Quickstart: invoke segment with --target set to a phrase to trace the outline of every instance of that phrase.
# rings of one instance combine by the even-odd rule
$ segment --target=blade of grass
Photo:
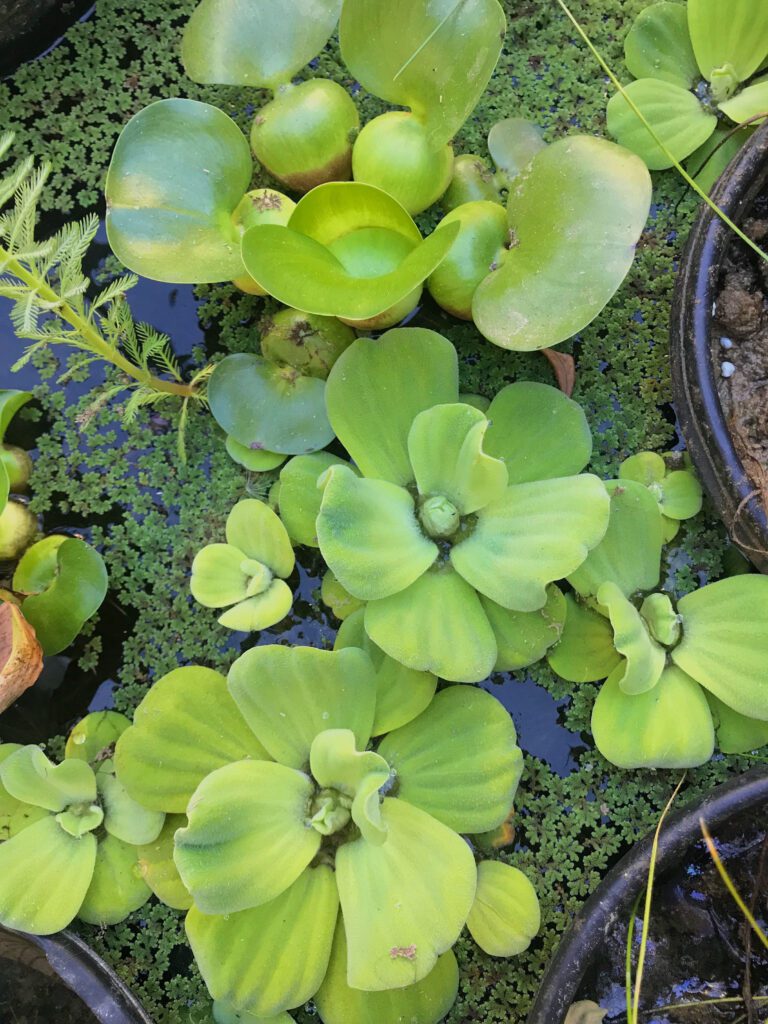
[[[637,895],[632,908],[627,937],[625,967],[625,984],[627,1021],[631,1023],[632,1015],[632,952],[634,940],[635,926],[636,917],[642,896],[642,892]]]
[[[656,143],[660,147],[672,164],[687,183],[722,221],[747,245],[762,259],[768,263],[768,255],[739,228],[710,198],[706,193],[685,170],[681,163],[674,158],[648,121],[628,94],[623,86],[563,0],[557,0],[559,5],[573,25],[613,85],[620,93]]]
[[[768,949],[768,937],[758,923],[742,898],[721,859],[708,828],[704,819],[700,817],[699,824],[710,855],[721,878],[732,897],[751,927],[766,949]]]

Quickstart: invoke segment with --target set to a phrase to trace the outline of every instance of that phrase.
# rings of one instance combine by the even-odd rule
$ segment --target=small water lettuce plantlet
[[[328,566],[348,593],[364,603],[365,632],[382,651],[408,667],[460,682],[482,681],[494,669],[518,668],[538,660],[558,637],[564,597],[552,583],[575,570],[602,537],[608,525],[609,497],[600,479],[580,472],[590,459],[592,440],[582,409],[562,393],[544,384],[518,383],[504,388],[492,401],[486,413],[459,401],[457,352],[443,336],[423,329],[402,327],[375,339],[360,338],[343,353],[328,377],[326,397],[330,422],[356,467],[332,456],[312,455],[287,463],[281,472],[278,504],[290,535],[297,543],[317,543]]]
[[[619,468],[619,479],[634,480],[646,486],[656,498],[664,526],[664,541],[669,542],[677,535],[681,521],[691,518],[702,509],[703,493],[687,452],[670,452],[662,456],[656,453],[647,451],[635,454],[622,462]]]
[[[7,927],[42,935],[51,934],[69,925],[76,916],[85,922],[102,925],[117,923],[144,904],[151,894],[139,871],[137,846],[155,839],[163,825],[164,813],[144,809],[129,796],[115,776],[113,756],[116,739],[131,724],[122,715],[109,711],[91,714],[75,727],[67,742],[65,759],[59,764],[52,763],[37,745],[0,744],[0,922]]]
[[[219,618],[219,623],[227,628],[249,632],[267,628],[282,620],[291,608],[294,596],[284,580],[293,572],[295,561],[293,549],[286,528],[269,506],[257,499],[245,499],[238,502],[230,512],[226,525],[226,543],[210,544],[199,551],[193,560],[190,587],[193,597],[206,608],[228,608]]]
[[[679,768],[700,765],[712,756],[716,735],[721,750],[730,753],[750,751],[768,741],[768,670],[764,653],[768,639],[768,578],[747,573],[713,582],[678,599],[658,589],[664,526],[656,496],[644,485],[626,478],[607,484],[611,494],[611,518],[605,537],[591,552],[580,568],[568,578],[576,594],[566,596],[567,611],[560,641],[546,655],[553,670],[571,682],[604,681],[592,713],[592,730],[597,748],[611,762],[621,767]]]
[[[765,68],[768,51],[768,8],[759,0],[689,0],[685,6],[669,2],[656,3],[641,11],[625,39],[625,64],[636,80],[626,86],[626,93],[652,127],[668,151],[664,153],[621,94],[613,95],[607,106],[607,129],[621,143],[639,155],[652,170],[672,167],[670,156],[679,162],[693,154],[692,166],[708,156],[714,147],[713,133],[718,132],[717,142],[724,140],[728,126],[756,120],[768,112],[768,75],[759,75]],[[722,169],[747,133],[738,132],[717,168]]]
[[[273,176],[293,190],[303,193],[326,181],[350,179],[352,144],[359,128],[358,110],[346,90],[335,82],[317,77],[297,84],[291,80],[325,46],[338,21],[342,0],[289,0],[277,4],[272,0],[203,0],[192,13],[184,32],[181,51],[182,61],[189,77],[198,83],[231,85],[271,90],[274,98],[256,111],[251,130],[251,145],[256,158]]]
[[[477,867],[472,847],[461,835],[488,831],[507,819],[520,778],[522,759],[510,716],[492,696],[474,687],[448,686],[424,708],[412,707],[393,730],[380,720],[381,683],[366,652],[352,647],[335,652],[261,645],[238,657],[226,678],[201,666],[177,669],[157,682],[137,708],[133,726],[119,738],[116,753],[118,777],[134,799],[155,811],[188,816],[173,838],[176,874],[192,899],[185,927],[201,973],[223,1019],[275,1017],[313,998],[325,1024],[393,1024],[402,1019],[434,1024],[449,1010],[458,989],[458,970],[451,948],[466,923],[481,946],[493,955],[511,955],[525,948],[539,927],[538,903],[533,888],[517,869],[505,863]],[[408,701],[407,681],[399,693]]]
[[[0,392],[0,560],[14,560],[20,556],[34,538],[38,528],[37,519],[23,503],[9,500],[11,495],[21,493],[26,489],[31,471],[31,461],[27,453],[16,447],[3,443],[7,428],[15,415],[33,396],[30,392],[3,388]]]

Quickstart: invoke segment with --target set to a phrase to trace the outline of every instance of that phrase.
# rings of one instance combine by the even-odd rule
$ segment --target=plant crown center
[[[247,594],[249,597],[258,595],[265,592],[271,584],[273,579],[273,575],[270,569],[262,563],[256,560],[250,559],[244,559],[240,565],[240,569],[246,577],[250,577],[247,587]]]
[[[351,816],[352,798],[337,789],[331,788],[323,788],[316,793],[310,804],[309,813],[310,817],[309,822],[310,826],[323,835],[328,836],[340,831],[349,823]]]
[[[461,523],[460,513],[454,504],[444,496],[437,495],[426,499],[422,503],[419,510],[419,517],[424,530],[431,538],[445,538],[452,537],[458,530]]]

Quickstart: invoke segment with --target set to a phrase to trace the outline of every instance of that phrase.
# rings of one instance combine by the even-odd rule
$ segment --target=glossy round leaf
[[[244,718],[272,756],[282,764],[301,770],[308,764],[311,745],[317,735],[327,729],[349,729],[354,733],[358,749],[365,749],[371,735],[376,695],[376,684],[373,666],[364,652],[353,648],[331,652],[308,648],[289,648],[278,645],[253,647],[238,658],[229,670],[228,687]]]
[[[245,758],[268,759],[269,755],[251,731],[230,695],[224,677],[210,669],[191,666],[174,670],[155,682],[135,711],[133,726],[122,735],[117,745],[115,756],[118,777],[132,797],[148,809],[180,813],[185,812],[190,798],[201,781],[217,768]]]
[[[495,635],[498,650],[495,671],[512,671],[529,666],[540,660],[560,638],[565,620],[566,608],[565,597],[553,583],[547,589],[547,601],[543,607],[533,612],[516,612],[505,608],[481,594],[481,603]]]
[[[566,593],[566,617],[560,641],[546,655],[551,668],[564,679],[573,682],[590,682],[606,678],[620,663],[621,657],[614,647],[613,632],[609,620]]]
[[[765,59],[768,51],[768,8],[763,4],[754,0],[730,0],[726,5],[718,0],[687,0],[689,32],[699,68],[706,79],[711,80],[713,70],[731,64],[737,81],[743,81],[753,74]]]
[[[77,916],[85,922],[102,927],[117,924],[146,903],[152,892],[143,879],[139,868],[136,847],[124,842],[112,835],[107,835],[98,845],[93,876]]]
[[[514,242],[501,266],[487,276],[474,293],[472,314],[479,331],[493,343],[509,349],[528,351],[557,345],[588,325],[610,300],[628,272],[649,210],[651,194],[650,174],[639,159],[604,139],[571,135],[541,150],[517,180],[508,200],[508,216]]]
[[[626,694],[619,685],[624,666],[619,666],[604,683],[598,695],[592,714],[592,730],[597,748],[607,760],[621,768],[686,768],[703,764],[711,757],[714,747],[714,730],[711,716],[704,692],[696,682],[673,665],[667,668],[654,688],[639,694]]]
[[[180,283],[198,283],[230,280],[243,274],[243,267],[239,249],[239,232],[231,216],[249,186],[253,172],[249,144],[233,120],[215,107],[193,100],[176,98],[157,101],[140,111],[125,126],[115,147],[105,182],[108,243],[120,261],[131,270],[150,279]]]
[[[350,466],[345,460],[325,452],[318,452],[303,456],[299,455],[291,459],[281,471],[278,503],[280,515],[293,542],[314,547],[318,546],[316,527],[316,520],[321,506],[323,491],[318,485],[318,480],[329,467],[337,465]]]
[[[221,768],[207,776],[196,790],[188,806],[188,825],[176,832],[174,858],[182,880],[192,895],[196,907],[205,914],[227,914],[261,905],[281,894],[295,881],[317,853],[321,839],[320,834],[306,825],[307,808],[314,791],[313,781],[303,773],[279,764],[263,761],[241,761]]]
[[[419,328],[399,328],[387,332],[376,339],[360,338],[342,354],[329,375],[326,396],[329,419],[338,437],[364,476],[375,477],[406,486],[414,479],[408,455],[408,436],[415,417],[421,412],[439,404],[456,402],[458,398],[458,364],[456,350],[448,340],[435,332]]]
[[[320,450],[332,440],[333,434],[325,410],[325,382],[317,378],[300,375],[296,371],[270,363],[258,356],[246,353],[237,353],[226,357],[217,365],[209,381],[208,396],[212,414],[221,427],[239,443],[253,450],[266,450],[282,454],[299,454]]]
[[[601,481],[595,476],[585,474],[551,480],[510,486],[505,495],[479,511],[474,531],[451,549],[450,559],[457,572],[481,593],[507,608],[519,611],[534,611],[544,606],[547,599],[546,586],[574,571],[604,536],[608,522],[610,499]]]
[[[440,225],[459,224],[459,233],[445,258],[430,276],[427,283],[430,293],[439,305],[454,316],[467,320],[472,320],[472,300],[477,287],[487,275],[490,267],[498,262],[505,249],[509,234],[506,212],[499,202],[483,200],[465,203],[452,210],[440,221]]]
[[[378,749],[394,771],[399,785],[397,798],[414,805],[457,832],[472,833],[489,831],[505,820],[509,813],[522,773],[522,753],[517,745],[515,727],[509,714],[500,702],[482,689],[465,686],[451,686],[440,692],[420,716],[401,728],[385,736]]]
[[[537,895],[533,885],[519,869],[499,861],[483,861],[478,866],[478,879],[476,896],[467,921],[468,928],[475,941],[488,954],[499,957],[515,956],[525,951],[539,930],[541,918]]]
[[[592,436],[583,408],[559,390],[546,384],[525,381],[513,383],[500,390],[493,399],[486,413],[490,423],[484,442],[485,451],[506,463],[510,484],[564,477],[579,473],[588,463],[592,452]]]
[[[236,441],[231,435],[227,435],[225,443],[226,450],[232,460],[252,472],[266,472],[281,466],[288,457],[284,454],[270,452],[265,450],[253,449]]]
[[[410,668],[431,673],[450,681],[477,682],[486,678],[494,668],[497,656],[495,636],[476,592],[459,574],[448,566],[438,570],[426,572],[409,587],[390,597],[367,603],[365,611],[365,629],[372,640],[388,655]]]
[[[626,67],[636,79],[653,78],[673,83],[687,89],[691,88],[699,78],[699,71],[689,34],[686,9],[683,5],[662,0],[649,6],[639,13],[625,39],[624,47]]]
[[[703,502],[703,494],[701,485],[693,473],[687,470],[677,470],[668,474],[664,480],[661,488],[660,509],[664,516],[678,521],[692,518],[701,510]]]
[[[620,144],[639,156],[651,170],[670,168],[675,160],[682,161],[706,141],[716,126],[716,117],[705,109],[694,93],[674,83],[653,78],[643,78],[625,86],[625,93],[650,125],[667,152],[655,140],[621,93],[614,94],[607,104],[607,128]]]
[[[5,434],[11,421],[18,411],[22,407],[33,398],[32,392],[13,389],[0,389],[0,443],[4,440]]]
[[[651,487],[655,484],[661,484],[666,476],[667,470],[666,464],[662,456],[654,452],[647,451],[638,453],[624,460],[619,466],[619,478],[633,480],[647,487]]]
[[[538,152],[546,146],[539,127],[525,118],[513,117],[497,122],[491,127],[488,137],[488,150],[497,170],[508,185],[523,171]]]
[[[337,22],[342,0],[288,0],[277,5],[271,0],[201,0],[186,25],[182,41],[181,57],[187,76],[198,83],[273,88],[288,81],[323,49]]]
[[[185,910],[192,906],[192,898],[183,883],[176,867],[173,857],[175,832],[186,825],[187,820],[185,815],[167,815],[161,833],[151,842],[137,847],[138,866],[142,877],[153,893],[164,903],[174,909]]]
[[[66,742],[65,757],[79,759],[98,765],[114,755],[114,746],[121,735],[131,724],[130,720],[124,715],[111,710],[103,710],[90,713],[80,720],[70,732]]]
[[[465,922],[474,898],[477,876],[474,858],[468,845],[460,836],[406,801],[386,798],[382,806],[382,816],[388,829],[387,841],[377,847],[361,838],[340,847],[336,856],[336,875],[348,944],[347,980],[350,987],[373,991],[402,987],[425,978],[434,967],[438,957],[454,944]]]

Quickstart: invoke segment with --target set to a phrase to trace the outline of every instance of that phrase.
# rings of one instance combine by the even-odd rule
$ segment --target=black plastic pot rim
[[[569,1007],[575,1001],[583,977],[599,955],[606,936],[619,918],[628,920],[631,907],[646,885],[654,836],[652,832],[638,843],[613,867],[578,913],[564,935],[545,973],[538,995],[527,1019],[527,1024],[563,1024]],[[718,829],[734,816],[748,809],[768,803],[768,768],[758,767],[716,788],[700,802],[667,817],[660,835],[656,865],[657,877],[674,868],[696,842],[701,839],[700,819],[704,819],[716,839]]]

